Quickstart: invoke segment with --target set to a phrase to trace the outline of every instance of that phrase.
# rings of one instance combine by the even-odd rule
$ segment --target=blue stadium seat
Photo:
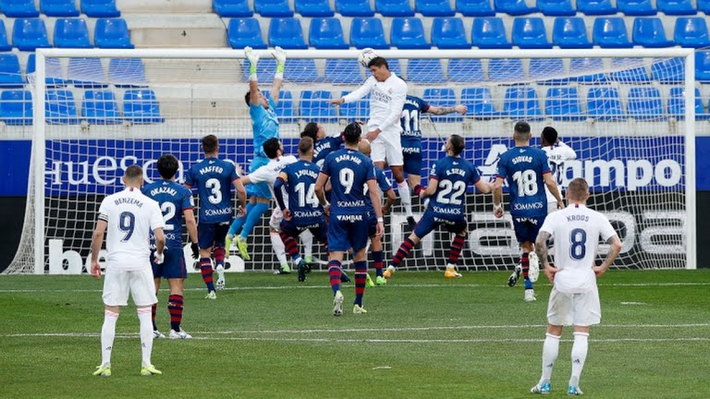
[[[605,70],[602,58],[575,58],[570,60],[570,72],[576,74],[575,80],[579,83],[586,84],[600,84],[608,82],[607,76],[601,71]],[[585,73],[582,75],[579,73]]]
[[[491,4],[491,0],[456,0],[456,11],[467,17],[492,17],[496,15],[496,13]]]
[[[587,113],[589,117],[599,121],[617,121],[626,119],[622,106],[618,89],[610,86],[592,86],[587,93]]]
[[[47,87],[54,88],[63,87],[67,85],[67,83],[64,78],[64,73],[58,58],[45,58],[46,62],[45,70],[46,76],[45,83]],[[27,59],[26,74],[27,79],[29,80],[29,76],[35,72],[36,68],[36,58],[34,53],[31,53]]]
[[[328,102],[333,99],[330,91],[320,90],[313,91],[309,90],[302,91],[300,96],[299,111],[301,118],[310,121],[326,123],[332,123],[337,122],[336,107]]]
[[[421,13],[425,17],[452,17],[455,15],[455,11],[452,9],[448,0],[415,0],[415,6],[416,12]]]
[[[91,18],[113,18],[120,17],[121,13],[116,6],[116,0],[81,0],[81,12]]]
[[[0,88],[20,88],[24,86],[24,82],[21,71],[19,60],[16,54],[10,53],[0,53]]]
[[[70,125],[79,124],[80,120],[77,115],[77,111],[76,104],[72,90],[60,89],[53,89],[51,90],[47,90],[45,97],[45,107],[46,123],[53,125]]]
[[[398,76],[400,77],[404,77],[404,71],[401,66],[400,61],[399,59],[395,58],[394,59],[390,59],[386,60],[388,61],[389,70],[394,73]],[[370,76],[368,71],[367,71],[365,75]]]
[[[39,16],[39,13],[35,7],[35,0],[0,0],[0,7],[5,17],[10,18],[34,18]]]
[[[578,91],[576,87],[564,86],[566,87],[554,87],[547,90],[545,101],[545,113],[547,117],[551,117],[556,121],[581,121],[586,119],[586,116],[582,110],[581,102]]]
[[[710,51],[696,51],[695,56],[695,77],[697,81],[704,82],[710,82]]]
[[[49,43],[46,27],[43,19],[39,18],[19,18],[14,21],[13,28],[13,46],[17,48],[21,51],[35,51],[36,48],[47,48],[52,47]]]
[[[254,14],[249,5],[249,0],[213,0],[213,9],[221,18],[246,18],[253,17]]]
[[[454,89],[450,88],[426,88],[423,93],[423,99],[432,105],[444,107],[453,107],[457,105],[457,101]],[[463,116],[457,113],[450,113],[452,114],[438,116],[430,115],[431,120],[434,122],[463,122]]]
[[[432,23],[431,34],[432,45],[433,45],[440,49],[471,49],[471,44],[467,41],[467,37],[462,19],[457,17],[455,18],[434,18]]]
[[[296,59],[292,58],[287,60],[285,65],[284,76],[285,79],[291,82],[298,83],[317,83],[323,81],[323,77],[318,75],[318,71],[314,59]]]
[[[277,116],[280,123],[295,123],[298,119],[296,116],[295,110],[294,103],[291,91],[287,91],[281,90],[279,93],[279,99],[276,105],[275,112]],[[270,91],[265,91],[264,94],[267,98],[270,98]]]
[[[467,106],[468,110],[466,114],[474,117],[472,118],[485,120],[500,117],[500,113],[495,110],[492,95],[488,87],[474,87],[472,88],[463,88],[461,94],[461,103]]]
[[[537,6],[544,16],[575,16],[577,11],[573,6],[571,0],[537,0]]]
[[[545,26],[543,19],[538,17],[518,17],[513,21],[512,40],[512,44],[522,49],[549,49],[553,47],[547,38]]]
[[[159,104],[155,92],[151,89],[130,89],[125,91],[123,98],[123,115],[125,120],[135,124],[153,124],[162,123],[166,120],[161,116]]]
[[[672,40],[668,40],[661,19],[656,17],[652,17],[648,18],[637,18],[634,20],[632,37],[635,45],[639,45],[648,48],[658,48],[675,46],[675,44]]]
[[[106,78],[103,66],[100,58],[70,58],[67,71],[67,80],[73,83],[74,87],[81,88],[101,88],[107,86]]]
[[[288,0],[254,0],[254,11],[262,17],[269,18],[286,18],[294,16],[294,12],[290,8]]]
[[[440,59],[411,59],[408,61],[407,74],[407,81],[414,84],[420,84],[424,85],[437,84],[446,82],[446,78],[444,76]]]
[[[673,117],[679,120],[685,120],[685,91],[684,87],[671,87],[668,103],[668,114]],[[695,91],[695,120],[706,120],[710,119],[710,114],[704,110],[700,91],[696,86]]]
[[[7,35],[6,30],[5,24],[3,20],[0,20],[0,51],[9,51],[12,49],[12,45],[9,43]]]
[[[560,17],[555,19],[553,27],[553,43],[563,49],[581,49],[592,48],[593,44],[589,40],[584,18],[578,17],[572,17],[568,18],[564,17]]]
[[[538,96],[534,88],[527,86],[516,86],[506,88],[504,100],[504,109],[502,114],[507,117],[515,119],[525,119],[529,121],[539,120],[543,119]]]
[[[348,17],[373,17],[375,13],[370,5],[370,0],[335,0],[335,9],[341,16]]]
[[[683,59],[679,58],[665,58],[661,59],[655,59],[651,66],[651,76],[653,81],[657,81],[663,84],[683,84],[685,77],[685,64]]]
[[[703,11],[706,15],[710,15],[710,0],[697,0],[697,7],[698,11]]]
[[[629,40],[625,22],[623,18],[619,17],[599,17],[595,19],[593,30],[593,38],[594,44],[604,48],[632,48],[633,44]]]
[[[390,45],[386,41],[382,21],[378,18],[371,17],[373,18],[353,18],[351,23],[350,34],[350,45],[360,49],[368,48],[379,49],[389,49]]]
[[[610,73],[610,78],[615,81],[627,84],[650,83],[650,77],[646,68],[644,65],[634,66],[629,66],[635,63],[642,64],[642,59],[620,58],[613,58],[611,61],[611,68],[616,71]]]
[[[90,42],[88,29],[86,22],[83,18],[77,18],[65,19],[61,18],[56,20],[54,30],[54,46],[60,48],[93,48],[93,46]]]
[[[618,11],[622,13],[627,16],[647,16],[656,15],[657,11],[654,7],[651,0],[617,0]]]
[[[232,18],[229,23],[227,33],[228,31],[228,40],[231,47],[235,49],[242,49],[245,47],[249,46],[255,49],[266,49],[267,47],[263,39],[259,19],[251,17],[245,18]]]
[[[33,110],[32,95],[29,90],[4,90],[0,96],[0,120],[6,124],[11,126],[26,125],[32,125],[33,121]]]
[[[483,17],[474,19],[473,23],[471,40],[473,45],[482,49],[508,49],[512,48],[512,44],[508,40],[506,36],[506,30],[502,19],[498,17]]]
[[[119,107],[114,93],[110,90],[86,90],[82,101],[81,112],[81,116],[87,120],[89,124],[102,125],[118,124],[122,123]]]
[[[520,58],[510,58],[506,59],[493,59],[489,60],[488,71],[489,80],[494,81],[508,83],[520,82],[521,79],[525,79],[525,74],[523,70],[522,61]]]
[[[448,63],[447,74],[450,81],[459,83],[473,83],[486,81],[486,77],[483,68],[482,63],[480,59],[450,59]]]
[[[356,102],[341,104],[340,109],[340,117],[345,119],[348,121],[365,120],[369,118],[370,108],[370,96],[369,94]],[[347,91],[341,91],[341,97],[345,96],[350,92]]]
[[[74,0],[40,0],[39,4],[40,12],[45,15],[49,17],[78,17],[80,14],[79,10],[76,7]]]
[[[422,20],[418,18],[394,18],[391,25],[390,38],[392,45],[400,49],[430,49],[431,45],[427,41],[426,36],[422,22]]]
[[[353,85],[362,83],[364,79],[362,73],[363,69],[356,59],[327,59],[325,65],[325,80],[334,84],[349,84]]]
[[[384,17],[413,17],[415,14],[414,10],[411,7],[409,0],[375,0],[375,11],[379,13]]]
[[[617,9],[611,2],[611,0],[576,0],[577,10],[588,16],[605,15],[612,15],[617,13]]]
[[[697,9],[690,0],[657,0],[656,3],[658,10],[666,15],[697,15]]]
[[[676,44],[682,47],[695,48],[707,47],[710,46],[710,37],[705,19],[702,17],[678,17],[675,22],[674,37]]]
[[[664,112],[663,105],[660,92],[658,88],[651,86],[645,86],[643,87],[633,87],[629,90],[627,111],[629,116],[637,120],[662,120],[666,119]]]
[[[130,35],[125,19],[121,18],[102,19],[97,19],[94,34],[94,40],[96,47],[101,48],[132,49],[135,47],[131,42]]]
[[[259,84],[271,84],[273,81],[277,66],[276,60],[272,58],[265,58],[258,61],[257,76]],[[242,66],[243,78],[243,82],[248,82],[250,65],[249,61],[245,60]]]
[[[334,17],[334,12],[331,8],[328,0],[295,0],[294,7],[296,12],[303,17]]]
[[[506,14],[513,16],[524,15],[538,12],[539,11],[537,7],[532,7],[528,6],[525,0],[494,0],[494,4],[496,12]]]
[[[345,43],[343,31],[339,18],[313,18],[310,23],[309,34],[309,45],[318,49],[348,49],[349,45]]]
[[[531,80],[535,80],[538,85],[561,85],[568,84],[573,80],[569,78],[569,75],[561,58],[541,58],[537,59],[530,59],[529,66],[529,76]]]
[[[109,60],[108,78],[110,82],[119,88],[126,88],[144,86],[147,84],[147,80],[145,76],[145,67],[141,59],[137,58],[120,58]]]
[[[307,49],[308,47],[305,42],[301,25],[299,19],[295,18],[272,18],[270,22],[268,42],[270,47],[280,46],[284,49]]]

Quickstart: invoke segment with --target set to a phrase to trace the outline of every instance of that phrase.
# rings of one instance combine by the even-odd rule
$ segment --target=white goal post
[[[625,247],[616,266],[635,268],[697,268],[696,228],[695,123],[695,58],[693,49],[508,50],[377,50],[409,84],[409,92],[435,105],[450,102],[469,104],[468,114],[422,119],[424,165],[421,174],[425,182],[429,166],[440,157],[441,138],[457,132],[469,142],[463,156],[473,161],[488,179],[495,173],[495,157],[511,145],[512,125],[519,120],[529,120],[536,138],[544,126],[555,126],[562,139],[577,151],[577,160],[567,163],[562,173],[564,182],[576,176],[588,178],[593,195],[589,206],[605,212],[619,232]],[[86,238],[93,228],[98,203],[104,195],[120,189],[120,169],[131,162],[143,163],[147,176],[157,176],[153,161],[160,152],[174,152],[181,162],[181,172],[200,156],[198,139],[210,132],[227,141],[220,155],[245,166],[252,150],[248,147],[251,125],[243,97],[246,90],[244,51],[220,49],[147,49],[125,50],[79,49],[36,49],[36,70],[29,86],[33,96],[32,157],[25,222],[18,254],[4,273],[82,273],[90,249]],[[360,111],[316,108],[308,113],[303,93],[320,90],[333,99],[356,88],[367,75],[356,63],[359,50],[287,50],[287,72],[282,90],[290,92],[292,98],[282,96],[282,103],[294,107],[281,121],[281,136],[291,149],[306,122],[317,121],[326,125],[329,135],[336,135],[347,121],[368,117]],[[460,266],[465,270],[511,270],[519,254],[509,219],[494,220],[490,196],[468,192],[470,232]],[[122,115],[117,123],[88,122],[81,97],[95,87],[114,92],[119,104],[131,87],[154,90],[162,114],[153,121],[129,121]],[[105,80],[78,87],[66,70],[70,59],[98,59],[105,70],[110,59],[140,59],[146,76],[133,83],[100,71]],[[450,237],[441,231],[424,242],[401,267],[413,270],[443,268]],[[270,270],[277,267],[268,243],[268,230],[256,229],[251,242],[257,261],[244,263],[234,255],[229,258],[238,270]],[[53,120],[46,96],[60,88],[73,94],[78,110],[77,121]],[[389,259],[407,233],[402,210],[398,205],[387,219],[384,259]],[[294,60],[313,60],[315,79],[308,75],[308,67],[288,71]],[[356,67],[359,81],[335,76],[350,72]],[[332,64],[325,60],[350,60],[356,64]],[[97,76],[89,62],[84,76]],[[259,50],[263,61],[270,57],[267,50]],[[271,83],[264,82],[261,87],[266,92]],[[648,76],[639,80],[638,71]],[[422,212],[418,201],[414,210]]]

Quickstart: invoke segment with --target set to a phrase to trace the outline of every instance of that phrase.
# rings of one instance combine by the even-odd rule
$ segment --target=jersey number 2
[[[439,192],[437,196],[436,201],[441,204],[449,204],[458,205],[462,204],[461,198],[464,193],[466,188],[466,184],[462,181],[457,181],[452,183],[450,180],[442,180],[438,186]]]

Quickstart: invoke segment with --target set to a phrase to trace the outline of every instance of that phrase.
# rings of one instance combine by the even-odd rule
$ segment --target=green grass
[[[88,276],[0,276],[0,398],[165,398],[529,398],[528,390],[539,378],[549,284],[538,284],[538,302],[524,303],[522,287],[506,288],[507,273],[493,272],[465,273],[464,278],[447,282],[440,273],[398,272],[388,286],[368,289],[364,301],[370,314],[355,316],[350,311],[354,295],[352,283],[344,286],[346,305],[343,317],[332,317],[332,296],[325,273],[313,273],[306,284],[297,284],[295,275],[227,274],[228,290],[219,292],[217,301],[208,301],[199,275],[191,275],[186,284],[184,329],[196,337],[192,340],[155,340],[152,362],[165,373],[161,376],[141,377],[137,317],[133,305],[124,310],[118,322],[110,379],[90,375],[100,362],[100,331],[103,320],[100,282]],[[592,328],[587,361],[580,385],[588,398],[706,398],[710,345],[709,270],[694,271],[612,271],[599,280],[603,317],[602,325]],[[564,331],[549,397],[564,397],[570,370],[571,331]],[[169,329],[165,290],[161,290],[158,323],[164,333]]]

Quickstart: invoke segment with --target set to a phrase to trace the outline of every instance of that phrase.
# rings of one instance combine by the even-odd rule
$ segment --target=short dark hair
[[[460,155],[461,153],[465,148],[465,144],[464,139],[461,135],[454,134],[450,136],[450,140],[454,154],[455,155]]]
[[[389,66],[387,61],[385,58],[381,57],[378,56],[370,60],[368,64],[368,68],[375,66],[378,67],[385,66],[389,71]]]
[[[305,127],[303,131],[302,133],[301,131],[300,137],[307,137],[311,138],[314,143],[317,139],[318,128],[318,124],[316,122],[309,122]]]
[[[274,137],[267,140],[263,143],[263,149],[265,154],[269,159],[273,159],[278,156],[278,152],[281,148],[279,139]]]
[[[543,129],[542,133],[542,137],[548,145],[551,145],[556,143],[558,138],[558,133],[555,128],[551,127],[552,126],[548,126]]]
[[[248,106],[250,105],[250,101],[251,91],[247,91],[244,97],[245,101]]]
[[[205,154],[211,154],[217,151],[219,144],[218,138],[214,135],[208,135],[202,138],[202,148]]]
[[[133,164],[126,168],[124,175],[125,179],[129,181],[135,181],[139,178],[142,178],[143,174],[143,170],[142,169],[139,165],[135,164]]]
[[[589,188],[588,184],[585,179],[581,178],[574,178],[569,184],[567,188],[567,195],[570,200],[577,201],[581,201],[585,200]]]
[[[313,148],[313,144],[314,142],[312,138],[307,136],[301,138],[299,142],[298,147],[299,154],[303,155],[307,155]]]
[[[521,121],[515,124],[514,129],[514,136],[515,140],[521,141],[525,141],[529,140],[529,135],[531,131],[530,125],[527,122]]]
[[[164,154],[158,159],[157,164],[158,171],[162,178],[166,179],[170,179],[174,177],[178,170],[179,166],[178,159],[174,155],[170,154]]]
[[[343,138],[347,144],[357,144],[360,138],[362,130],[359,124],[355,122],[353,122],[347,125],[343,133]]]

